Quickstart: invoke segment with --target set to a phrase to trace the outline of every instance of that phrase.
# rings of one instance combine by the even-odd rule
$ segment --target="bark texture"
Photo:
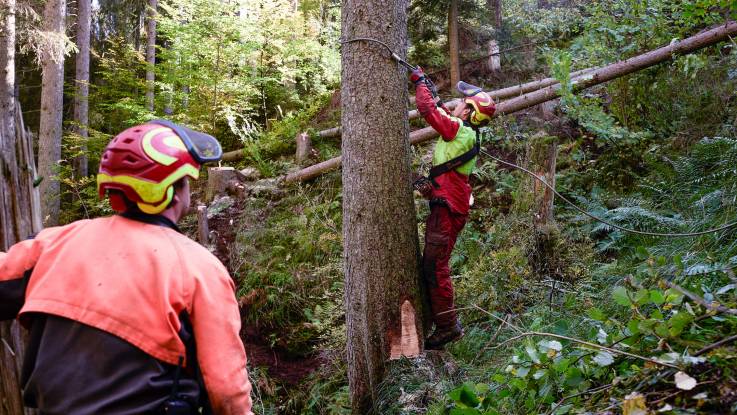
[[[499,52],[499,48],[498,43],[494,40],[490,40],[487,45],[489,53],[489,59],[487,63],[488,68],[489,72],[494,73],[499,73],[501,70],[501,60]]]
[[[729,39],[737,34],[737,22],[729,21],[714,28],[685,39],[634,57],[593,70],[589,70],[573,79],[572,83],[574,91],[579,91],[655,65],[681,55],[687,54]],[[550,100],[557,99],[560,95],[560,84],[556,82],[549,86],[503,102],[498,104],[495,116],[506,115],[525,109]],[[311,179],[341,164],[341,155],[293,173],[285,177],[285,181],[301,181]],[[410,135],[410,141],[412,145],[421,143],[437,137],[437,133],[430,126],[422,129],[414,131]]]
[[[376,410],[377,387],[383,379],[392,344],[413,344],[411,339],[402,339],[402,306],[407,300],[412,307],[405,306],[405,334],[408,327],[415,331],[412,335],[420,345],[422,337],[422,306],[419,281],[419,245],[411,186],[410,155],[408,138],[406,71],[371,44],[353,43],[342,48],[342,86],[341,91],[344,163],[343,173],[343,226],[348,375],[353,414],[365,414]],[[385,42],[402,57],[407,53],[407,0],[344,0],[342,10],[342,33],[345,38],[372,37]],[[414,327],[406,321],[407,309],[414,309]]]
[[[5,0],[0,5],[0,179],[0,250],[5,251],[13,244],[40,230],[40,208],[37,192],[32,183],[35,172],[30,136],[26,132],[21,117],[21,112],[14,96],[15,86],[15,0]],[[23,332],[17,322],[0,322],[0,413],[10,415],[32,414],[36,412],[24,408],[21,396],[20,374],[24,350]]]
[[[158,0],[148,0],[146,31],[147,38],[146,59],[147,64],[146,75],[146,107],[150,112],[154,112],[154,86],[155,76],[154,72],[155,62],[156,30],[156,19]]]
[[[0,73],[2,80],[0,88],[0,140],[2,181],[0,185],[0,219],[2,223],[0,243],[4,252],[18,239],[19,234],[18,223],[15,218],[16,214],[13,204],[13,190],[18,189],[19,181],[14,143],[15,123],[14,87],[15,83],[14,57],[15,49],[15,7],[14,0],[10,0],[0,5],[0,16],[2,20],[0,36]],[[20,390],[18,363],[14,354],[4,347],[0,347],[0,413],[14,415],[23,413],[23,408]],[[13,324],[8,322],[0,322],[0,340],[14,344],[16,339],[11,332]]]
[[[460,81],[461,73],[459,50],[458,10],[458,0],[451,0],[449,5],[448,20],[448,39],[450,63],[450,71],[451,89],[455,92],[455,85]]]
[[[502,28],[502,0],[487,0],[487,6],[494,14],[494,27],[498,33]]]
[[[56,225],[58,221],[60,205],[59,195],[60,191],[59,181],[53,177],[57,175],[56,167],[61,156],[62,119],[63,103],[63,82],[64,48],[66,0],[47,0],[44,10],[44,30],[55,33],[56,43],[43,50],[42,63],[42,91],[39,136],[39,171],[43,179],[40,185],[44,222],[48,226]]]
[[[88,136],[88,103],[89,87],[90,39],[91,17],[91,0],[77,0],[78,10],[77,38],[76,41],[78,52],[76,58],[75,88],[74,107],[74,132],[80,136],[82,141],[80,150],[82,153],[75,161],[75,172],[78,177],[86,177],[88,174],[88,160],[86,154],[87,147],[86,143]]]

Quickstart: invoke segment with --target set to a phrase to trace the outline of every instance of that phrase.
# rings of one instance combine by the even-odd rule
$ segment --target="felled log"
[[[584,74],[571,80],[574,92],[621,77],[671,59],[679,55],[687,54],[728,39],[732,36],[737,35],[737,22],[731,21],[690,37],[679,42],[673,42],[668,45],[625,60],[617,62]],[[495,116],[510,114],[559,97],[560,93],[560,84],[555,84],[503,102],[498,104]],[[331,169],[339,166],[341,162],[340,156],[289,174],[284,178],[288,182],[309,180]],[[413,132],[409,136],[411,144],[417,144],[439,136],[431,127],[427,127]]]
[[[556,78],[545,78],[523,84],[508,87],[493,91],[488,92],[495,100],[499,100],[520,95],[559,83]],[[238,161],[244,157],[243,149],[236,150],[224,153],[222,157],[223,161]],[[341,136],[341,127],[336,127],[320,131],[316,134],[322,138],[329,138]],[[573,72],[569,76],[573,79],[594,71],[594,67]],[[420,117],[418,110],[412,110],[407,113],[410,120]],[[444,103],[448,109],[453,110],[456,104],[454,100]],[[410,97],[410,105],[414,105],[415,101],[415,97]]]
[[[516,96],[550,86],[558,83],[557,79],[551,77],[518,85],[508,87],[488,92],[493,99],[498,100]],[[326,138],[338,137],[341,133],[341,126],[328,129],[317,132],[319,137]],[[572,79],[595,70],[595,68],[589,68],[573,72],[569,75]],[[408,117],[410,120],[421,117],[419,113],[416,109],[408,112]],[[456,101],[452,100],[444,103],[446,107],[451,110],[455,109]],[[410,104],[414,105],[414,97],[410,97]]]

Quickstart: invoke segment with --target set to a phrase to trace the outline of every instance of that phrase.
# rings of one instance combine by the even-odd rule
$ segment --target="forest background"
[[[341,174],[332,171],[308,183],[285,185],[276,179],[305,165],[341,154],[341,139],[317,133],[340,123],[341,3],[327,0],[209,0],[37,1],[5,0],[0,11],[4,23],[14,10],[14,27],[3,24],[3,68],[12,54],[13,91],[36,154],[44,224],[48,226],[113,213],[95,192],[94,176],[101,151],[114,134],[150,119],[164,117],[216,135],[227,151],[240,150],[237,163],[259,180],[244,184],[246,190],[210,201],[205,189],[197,189],[197,200],[209,203],[211,229],[208,246],[225,262],[237,282],[258,413],[350,413],[343,292]],[[472,182],[476,204],[452,258],[456,298],[468,334],[447,350],[391,363],[372,403],[376,413],[626,413],[728,413],[737,411],[737,310],[737,234],[732,228],[692,238],[659,238],[632,234],[590,220],[556,200],[555,217],[542,225],[537,219],[540,187],[520,173],[482,156]],[[487,0],[414,0],[408,3],[409,61],[426,69],[446,99],[451,96],[455,76],[491,90],[554,75],[565,87],[557,104],[497,118],[484,133],[484,149],[502,159],[533,168],[544,165],[547,148],[556,147],[555,187],[589,212],[625,227],[658,232],[684,232],[715,228],[734,220],[737,203],[737,51],[732,40],[573,95],[568,73],[602,66],[685,38],[734,18],[737,2],[728,0]],[[295,162],[295,135],[305,132],[314,145],[305,161]],[[426,169],[428,146],[413,149],[413,167]],[[499,68],[491,68],[488,57],[492,39],[501,49]],[[419,232],[428,207],[417,199]],[[196,235],[197,219],[191,215],[182,228]],[[3,129],[9,109],[3,102]]]

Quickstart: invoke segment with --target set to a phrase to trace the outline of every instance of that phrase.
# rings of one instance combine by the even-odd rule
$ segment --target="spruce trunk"
[[[150,112],[154,112],[154,103],[155,75],[154,70],[155,66],[156,28],[156,18],[158,2],[157,0],[149,0],[146,15],[147,15],[146,32],[147,39],[146,58],[146,107]]]
[[[48,226],[57,225],[60,208],[60,187],[59,180],[55,177],[58,173],[56,167],[61,157],[63,94],[64,43],[65,29],[66,0],[47,0],[44,11],[44,30],[55,34],[54,43],[43,53],[42,62],[42,91],[39,136],[39,154],[38,159],[39,171],[43,179],[40,185],[44,222]]]
[[[0,250],[7,251],[11,245],[40,230],[40,208],[37,200],[33,196],[34,190],[27,171],[33,172],[33,157],[30,152],[31,144],[25,135],[23,123],[19,122],[20,112],[15,99],[15,0],[6,0],[0,4],[0,112]],[[36,412],[24,408],[21,395],[20,375],[24,351],[24,337],[18,322],[0,322],[0,393],[0,413],[10,415],[32,414]],[[17,140],[18,136],[26,140]]]
[[[81,138],[80,154],[75,161],[75,172],[78,177],[86,177],[88,174],[88,159],[86,155],[87,148],[88,128],[88,106],[89,84],[90,77],[89,73],[90,51],[91,4],[91,0],[77,0],[78,12],[77,38],[76,40],[78,51],[76,58],[75,90],[74,105],[74,131]]]
[[[448,39],[450,63],[450,76],[451,90],[455,92],[455,87],[461,78],[460,67],[459,44],[458,15],[458,0],[451,0],[449,5],[448,22]]]
[[[382,382],[390,355],[412,356],[420,352],[422,333],[422,306],[419,281],[419,246],[414,204],[411,186],[409,128],[406,116],[407,108],[406,70],[387,58],[381,49],[371,44],[356,42],[342,48],[342,85],[341,89],[344,165],[342,174],[343,186],[343,226],[348,375],[353,414],[364,414],[376,411],[378,385]],[[345,38],[370,37],[386,43],[401,56],[405,56],[407,48],[407,0],[344,0],[342,11],[342,33]]]

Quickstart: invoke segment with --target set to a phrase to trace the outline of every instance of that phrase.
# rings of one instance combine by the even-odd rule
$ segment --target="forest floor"
[[[246,323],[242,325],[241,336],[247,351],[249,365],[253,367],[261,367],[267,370],[270,377],[286,385],[295,386],[320,367],[324,362],[324,358],[318,354],[306,356],[295,356],[277,345],[272,344],[269,339],[271,334],[268,328]],[[249,231],[249,227],[258,226],[258,222],[242,223],[234,227],[234,218],[240,218],[242,212],[247,208],[248,199],[232,198],[233,203],[213,215],[208,221],[211,238],[211,248],[216,257],[230,270],[232,266],[233,254],[232,250],[236,243],[237,232]],[[252,291],[240,297],[238,299],[242,314],[246,314],[258,298],[258,292]]]

